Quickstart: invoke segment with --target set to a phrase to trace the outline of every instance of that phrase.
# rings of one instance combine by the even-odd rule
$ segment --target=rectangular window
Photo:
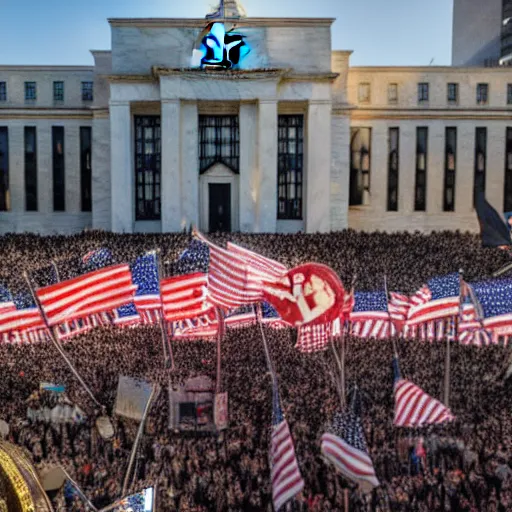
[[[54,211],[65,211],[65,169],[64,146],[64,127],[58,126],[53,126],[52,129],[53,165],[53,207]]]
[[[425,103],[429,101],[429,84],[427,83],[418,83],[418,102],[421,103]]]
[[[90,127],[80,127],[80,170],[81,192],[81,212],[92,212],[92,167],[91,163],[92,137],[91,139],[92,132]]]
[[[6,102],[7,100],[7,84],[5,81],[1,81],[0,84],[0,102]]]
[[[415,185],[415,194],[414,207],[415,211],[426,211],[427,174],[428,160],[428,127],[417,127],[416,148],[416,162]]]
[[[366,205],[370,203],[370,179],[371,157],[371,128],[351,128],[351,157],[350,178],[349,203],[351,206],[360,205]]]
[[[9,175],[9,162],[8,139],[8,127],[0,127],[0,211],[10,211]]]
[[[508,84],[507,87],[507,105],[512,105],[512,84]]]
[[[358,93],[358,99],[359,103],[370,103],[371,90],[370,85],[369,83],[361,83],[359,84]]]
[[[85,81],[81,83],[82,89],[82,100],[85,101],[93,101],[93,82],[89,81]]]
[[[210,167],[216,163],[222,163],[238,174],[239,170],[240,149],[239,122],[238,116],[228,115],[211,116],[207,115],[199,115],[199,164],[200,174],[206,172]]]
[[[505,166],[504,196],[504,211],[508,212],[512,211],[512,127],[507,127],[506,132],[506,143]]]
[[[448,104],[458,104],[459,98],[459,84],[457,83],[448,83],[447,88],[447,100]]]
[[[37,99],[37,93],[36,82],[25,82],[25,100],[28,101],[36,101]]]
[[[38,211],[38,188],[37,165],[37,152],[36,127],[24,127],[24,143],[25,165],[25,185],[26,207],[26,211]]]
[[[477,96],[476,100],[478,105],[484,105],[488,104],[488,84],[484,83],[479,83],[481,84],[477,84]]]
[[[64,82],[62,81],[54,81],[53,84],[53,97],[54,101],[64,101]]]
[[[455,211],[455,185],[456,169],[457,147],[457,127],[447,127],[445,130],[445,162],[444,185],[444,190],[443,211],[447,212],[451,212]]]
[[[300,220],[303,218],[303,164],[304,142],[304,119],[302,115],[278,115],[278,206],[277,219]]]
[[[136,208],[135,212],[137,221],[153,220],[161,220],[161,120],[160,116],[135,116],[135,174],[136,190],[135,194]]]
[[[391,104],[397,104],[398,102],[398,84],[394,83],[392,83],[388,85],[388,103]]]
[[[399,128],[390,128],[388,138],[388,180],[387,203],[387,211],[398,211],[399,168]]]
[[[486,161],[487,139],[487,128],[480,127],[475,129],[475,136],[474,181],[474,200],[476,196],[476,190],[481,189],[485,194],[486,184]]]

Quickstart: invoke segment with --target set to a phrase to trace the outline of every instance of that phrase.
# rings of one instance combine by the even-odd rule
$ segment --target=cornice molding
[[[461,109],[456,111],[412,111],[366,111],[358,109],[354,109],[351,116],[353,120],[430,120],[434,121],[439,120],[468,120],[491,121],[495,120],[508,121],[512,120],[512,112],[508,111],[493,111],[479,112],[469,109],[465,110]]]
[[[203,28],[211,22],[225,22],[236,26],[255,27],[308,27],[323,26],[330,27],[336,18],[239,18],[235,19],[231,18],[208,20],[204,18],[109,18],[108,23],[113,27],[163,28]]]
[[[275,68],[247,70],[222,70],[212,69],[190,68],[169,68],[157,66],[153,66],[152,71],[153,77],[158,78],[164,76],[173,76],[188,79],[202,79],[207,78],[229,80],[251,80],[280,79],[291,71],[288,69],[279,69]]]
[[[95,68],[92,66],[83,66],[61,65],[54,65],[56,66],[48,65],[0,65],[0,72],[11,71],[42,71],[49,72],[53,71],[57,72],[70,71],[79,72],[77,71],[89,72],[93,72]]]
[[[508,73],[512,75],[512,67],[465,67],[443,66],[349,66],[349,72],[372,73],[395,73],[399,72],[422,73],[451,73],[476,74],[503,73]]]
[[[21,108],[10,108],[0,109],[0,119],[4,120],[27,119],[77,119],[90,120],[93,116],[93,111],[90,109],[56,109],[49,107],[40,107],[31,109]]]
[[[156,78],[152,75],[115,75],[109,74],[111,75],[99,75],[97,76],[107,79],[111,83],[142,83],[155,82]]]

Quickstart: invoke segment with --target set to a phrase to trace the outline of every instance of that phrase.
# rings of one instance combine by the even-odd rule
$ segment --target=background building
[[[483,2],[479,0],[454,0],[452,59],[452,66],[496,66],[501,63],[509,63],[512,59],[512,0],[487,0]]]
[[[112,230],[116,232],[164,232],[184,230],[194,224],[204,231],[226,230],[250,232],[324,232],[346,228],[392,230],[478,229],[472,198],[475,183],[484,183],[489,201],[500,211],[512,211],[512,67],[349,67],[350,52],[331,50],[331,19],[247,18],[234,1],[225,1],[224,26],[233,31],[222,37],[230,51],[216,56],[202,44],[216,29],[205,19],[111,19],[112,50],[93,52],[93,67],[0,67],[0,232],[74,232],[86,228]],[[297,51],[308,40],[307,52]]]

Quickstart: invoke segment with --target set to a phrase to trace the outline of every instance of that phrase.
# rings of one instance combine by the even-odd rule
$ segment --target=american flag
[[[162,280],[161,285],[161,290],[164,318],[169,322],[187,319],[191,319],[203,315],[214,307],[207,301],[207,275],[202,273],[194,273],[181,276],[172,277]]]
[[[263,297],[263,286],[258,277],[259,268],[250,267],[250,261],[255,261],[240,251],[221,248],[207,241],[201,234],[196,234],[200,241],[208,244],[209,248],[208,292],[211,302],[228,311],[244,304],[255,304],[261,301]]]
[[[50,325],[57,325],[61,323],[101,313],[107,312],[132,302],[137,287],[132,282],[132,278],[129,266],[125,265],[115,265],[91,272],[76,278],[60,282],[56,284],[39,289],[36,293]]]
[[[134,300],[136,310],[141,316],[143,323],[149,324],[154,323],[159,321],[161,310],[161,304],[159,274],[158,265],[158,256],[155,250],[145,254],[137,258],[131,266],[133,284],[137,285],[137,289]]]
[[[82,258],[83,272],[88,272],[92,271],[109,266],[115,265],[114,259],[110,250],[106,248],[100,248],[87,252]]]
[[[304,482],[301,475],[297,461],[294,448],[293,441],[288,424],[284,416],[281,408],[277,383],[274,375],[273,384],[273,403],[272,426],[270,457],[271,466],[272,493],[274,508],[276,512],[287,502],[301,492],[304,487]]]
[[[198,339],[205,340],[214,340],[217,338],[219,330],[218,321],[215,310],[210,310],[209,312],[199,317],[180,320],[171,323],[171,330],[170,334],[175,338],[187,339],[194,340]]]
[[[439,424],[452,421],[454,417],[449,409],[443,404],[426,393],[420,388],[411,382],[402,378],[401,377],[397,357],[393,358],[393,366],[395,382],[394,384],[395,406],[394,425],[400,427],[406,427],[415,428],[433,424]]]
[[[171,275],[181,275],[200,272],[205,274],[208,273],[210,256],[210,252],[208,244],[196,239],[193,239],[185,250],[181,254],[176,262],[174,262],[170,270]]]
[[[270,283],[280,282],[284,278],[288,272],[287,267],[276,261],[265,257],[235,244],[227,242],[227,250],[243,258],[248,269],[249,286],[255,290],[260,292],[263,282]]]
[[[482,320],[483,327],[492,333],[493,343],[498,343],[500,336],[507,340],[512,334],[512,278],[506,278],[472,283],[472,287],[477,298],[481,306],[483,315]]]
[[[407,324],[410,326],[443,320],[450,317],[457,317],[459,310],[460,281],[458,273],[453,273],[445,276],[435,277],[429,280],[415,295],[410,298],[411,307],[408,314]]]
[[[13,299],[7,302],[2,301],[3,307],[0,308],[0,333],[5,342],[15,341],[16,342],[32,342],[45,340],[47,331],[44,321],[29,291],[23,291],[16,294],[13,298],[7,289],[3,289],[2,295],[2,299],[9,298]]]
[[[385,291],[360,292],[355,292],[355,304],[350,318],[352,326],[352,334],[358,337],[384,339],[390,337],[395,331],[390,319],[388,311],[388,303]]]
[[[7,288],[1,285],[0,286],[0,313],[8,311],[12,311],[16,309],[16,306],[14,302],[11,294]]]
[[[388,309],[390,317],[400,331],[407,318],[410,307],[410,302],[409,297],[403,294],[396,292],[390,292],[389,296]]]
[[[483,310],[471,285],[461,279],[460,314],[458,328],[458,340],[461,344],[468,345],[472,344],[477,346],[488,345],[493,342],[493,338],[492,333],[483,327]]]
[[[330,430],[322,435],[321,442],[321,452],[324,458],[329,462],[346,478],[356,483],[366,493],[380,485],[375,473],[372,461],[369,455],[361,420],[353,410],[348,409],[335,414]]]
[[[312,353],[324,350],[327,348],[332,335],[334,335],[335,329],[334,322],[330,323],[311,324],[300,326],[298,329],[298,333],[297,342],[295,346],[296,349],[303,353]]]

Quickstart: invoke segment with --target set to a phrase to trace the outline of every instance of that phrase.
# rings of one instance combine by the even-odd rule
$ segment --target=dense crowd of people
[[[228,331],[222,343],[221,389],[229,395],[229,428],[218,435],[183,433],[170,429],[168,386],[176,386],[197,375],[216,377],[216,343],[200,341],[173,342],[175,370],[164,367],[160,330],[156,326],[130,328],[99,327],[64,344],[66,352],[99,401],[105,405],[116,429],[113,440],[103,440],[94,424],[100,413],[52,344],[0,344],[0,417],[10,425],[9,440],[27,449],[38,468],[61,463],[98,509],[118,500],[139,423],[113,414],[119,374],[159,383],[163,391],[151,409],[135,462],[129,493],[157,484],[159,511],[272,511],[269,451],[272,403],[270,378],[258,326]],[[511,349],[500,346],[483,347],[451,346],[451,389],[449,405],[457,420],[451,424],[414,430],[393,427],[392,340],[362,340],[346,337],[347,395],[357,384],[362,402],[361,413],[370,454],[381,486],[365,497],[321,458],[320,439],[340,405],[336,382],[338,375],[331,351],[304,355],[294,349],[295,330],[265,330],[271,357],[277,373],[282,406],[293,435],[297,457],[305,485],[304,491],[286,508],[299,511],[361,510],[402,511],[512,511],[512,424],[510,420],[512,382],[503,380],[503,371]],[[357,273],[357,289],[382,289],[384,273],[390,289],[412,294],[430,277],[463,269],[468,280],[485,278],[509,260],[503,251],[481,249],[477,237],[461,233],[411,234],[357,233],[351,230],[329,235],[212,235],[213,242],[234,241],[292,267],[310,260],[330,265],[346,283]],[[147,250],[160,248],[163,262],[172,261],[187,247],[188,235],[119,235],[91,232],[70,237],[4,236],[0,248],[0,282],[15,290],[24,289],[22,270],[32,270],[56,260],[62,279],[73,273],[72,262],[93,248],[109,247],[118,261],[130,261]],[[396,340],[402,373],[434,397],[443,398],[445,345]],[[61,424],[27,418],[27,401],[42,381],[64,384],[70,400],[86,412],[87,418],[81,422]],[[82,511],[88,509],[80,497],[68,498],[62,490],[52,495],[56,510]]]

